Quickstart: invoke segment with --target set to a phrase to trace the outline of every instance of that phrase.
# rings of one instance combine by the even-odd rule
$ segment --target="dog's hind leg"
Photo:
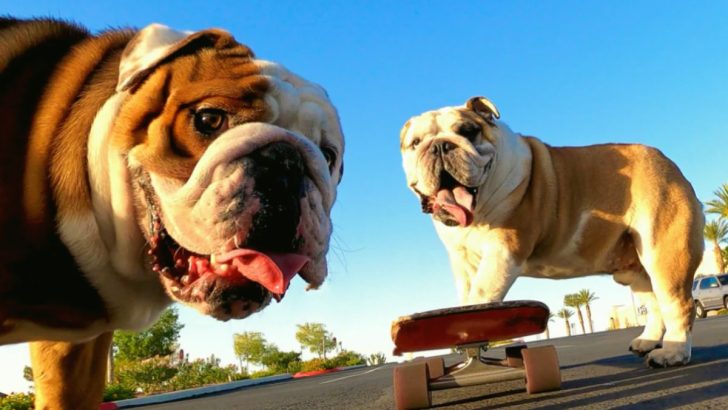
[[[685,273],[683,278],[674,278],[675,272],[687,272],[686,266],[681,271],[679,266],[664,266],[668,264],[657,263],[659,269],[653,274],[651,279],[656,299],[659,304],[665,326],[665,333],[663,338],[662,347],[651,351],[647,356],[647,364],[653,367],[663,367],[686,364],[690,361],[692,340],[692,327],[694,319],[694,308],[691,293],[692,274]],[[673,256],[673,258],[680,258],[680,256]],[[690,259],[687,255],[683,259]]]
[[[643,332],[630,343],[629,350],[635,354],[641,357],[660,346],[665,329],[661,313],[660,307],[653,291],[650,279],[645,272],[625,271],[614,272],[613,277],[615,281],[621,284],[629,286],[642,305],[646,308],[647,312],[646,322]]]
[[[702,230],[702,223],[692,227],[687,226],[692,232],[685,229],[688,221],[675,221],[672,226],[665,230],[650,247],[644,247],[640,255],[641,262],[649,274],[651,284],[665,326],[662,347],[653,350],[647,354],[647,364],[653,367],[663,367],[686,364],[690,361],[692,338],[691,334],[694,317],[694,308],[691,292],[693,276],[702,256],[702,236],[694,231]]]
[[[30,342],[31,360],[36,393],[35,409],[52,410],[97,410],[102,400],[105,383],[108,354],[111,344],[113,333],[107,332],[89,341],[80,343],[60,342]]]
[[[647,354],[647,364],[653,367],[664,367],[685,364],[690,361],[692,338],[691,334],[694,317],[691,290],[694,273],[702,257],[704,217],[701,206],[692,188],[676,166],[657,150],[647,149],[639,163],[635,163],[632,182],[633,210],[630,219],[630,228],[640,262],[648,275],[665,328],[661,347],[654,349]]]

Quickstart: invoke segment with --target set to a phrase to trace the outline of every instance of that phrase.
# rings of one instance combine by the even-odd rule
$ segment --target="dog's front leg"
[[[108,353],[111,344],[113,333],[109,332],[83,343],[56,342],[30,342],[31,360],[36,393],[35,410],[97,410],[102,400],[106,374]]]
[[[508,248],[505,243],[498,241],[487,241],[481,248],[481,257],[474,276],[471,277],[470,285],[467,300],[467,304],[471,304],[497,302],[501,302],[516,279],[521,273],[520,267],[516,262],[512,252]]]

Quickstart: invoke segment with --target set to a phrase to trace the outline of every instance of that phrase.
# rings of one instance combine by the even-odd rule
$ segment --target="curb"
[[[278,382],[293,379],[290,374],[279,375],[255,379],[249,379],[223,384],[202,387],[155,395],[140,398],[121,400],[113,402],[102,403],[99,410],[114,410],[176,401],[188,399],[222,392],[226,392],[251,386]]]
[[[331,369],[320,370],[305,372],[299,372],[292,375],[293,378],[296,379],[300,378],[320,375],[330,373],[341,371],[357,369],[367,367],[367,365],[363,364],[361,365],[357,365],[342,367]]]
[[[272,376],[256,379],[249,379],[223,384],[202,387],[132,399],[121,400],[113,402],[105,402],[100,405],[99,410],[114,410],[144,406],[154,404],[158,404],[182,400],[236,390],[251,386],[273,383],[299,378],[346,370],[351,370],[366,367],[366,365],[357,365],[320,371],[304,372],[300,372],[295,375],[287,374]],[[306,373],[301,376],[300,373]]]
[[[341,368],[333,368],[331,369],[317,370],[313,371],[303,372],[297,372],[291,376],[295,379],[314,376],[326,374],[340,371],[343,369]]]

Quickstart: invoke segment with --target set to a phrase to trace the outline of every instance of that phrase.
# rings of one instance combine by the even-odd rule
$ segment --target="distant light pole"
[[[107,371],[106,380],[108,384],[113,383],[115,378],[114,357],[114,344],[112,338],[112,342],[110,347],[107,358]]]
[[[637,310],[634,297],[634,292],[630,290],[631,297],[632,303],[634,320],[635,326],[639,325],[637,313]]]

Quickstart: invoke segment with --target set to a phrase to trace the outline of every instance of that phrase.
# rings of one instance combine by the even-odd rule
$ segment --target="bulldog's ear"
[[[407,133],[410,127],[412,119],[408,119],[401,129],[400,132],[400,148],[402,151],[405,147],[404,144],[404,140]]]
[[[473,97],[468,100],[466,104],[467,108],[479,114],[485,118],[490,124],[494,124],[496,119],[500,118],[499,112],[494,103],[493,103],[488,99],[479,95],[478,97]]]
[[[212,29],[196,32],[174,30],[161,24],[151,24],[138,32],[129,42],[123,51],[119,68],[119,76],[116,91],[121,92],[127,90],[139,84],[160,64],[176,55],[192,52],[200,48],[209,47],[223,47],[236,43],[231,34],[226,31],[218,29]]]

